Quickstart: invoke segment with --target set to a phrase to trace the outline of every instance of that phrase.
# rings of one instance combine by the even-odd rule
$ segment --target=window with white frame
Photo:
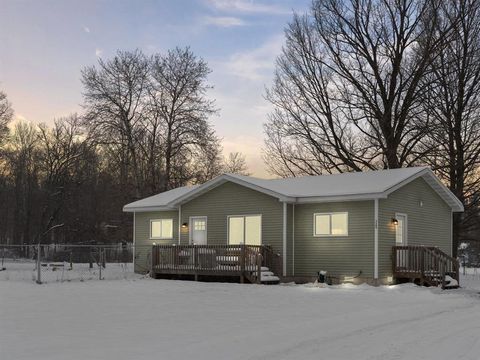
[[[150,238],[153,239],[172,239],[173,237],[173,219],[154,219],[150,221]]]
[[[314,236],[348,236],[348,212],[337,212],[335,213],[314,213]]]
[[[228,216],[228,243],[231,245],[243,244],[252,245],[261,245],[261,215],[243,215],[239,216],[235,215],[236,216]]]

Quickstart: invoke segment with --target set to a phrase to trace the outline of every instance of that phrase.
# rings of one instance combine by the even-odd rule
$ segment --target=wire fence
[[[39,283],[68,282],[73,281],[125,279],[130,277],[136,272],[148,272],[140,267],[134,268],[134,258],[148,258],[151,251],[151,247],[140,247],[134,248],[133,244],[124,242],[111,245],[82,245],[60,244],[34,245],[8,245],[0,244],[0,280],[33,281]]]

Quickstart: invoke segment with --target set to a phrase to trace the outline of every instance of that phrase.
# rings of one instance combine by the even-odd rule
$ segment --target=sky
[[[83,67],[96,64],[99,57],[106,58],[113,57],[117,50],[132,50],[138,48],[148,54],[162,53],[171,48],[190,46],[193,52],[207,61],[212,71],[208,82],[215,87],[207,94],[215,100],[220,113],[210,119],[222,141],[224,153],[240,151],[245,155],[250,172],[255,176],[268,177],[261,155],[264,142],[263,125],[272,106],[264,99],[265,88],[270,86],[273,76],[276,57],[280,54],[284,39],[284,29],[292,18],[293,11],[303,13],[308,9],[311,0],[256,1],[252,0],[114,0],[0,0],[0,89],[5,91],[15,110],[16,118],[36,122],[52,123],[54,119],[81,111],[82,95],[80,72]]]

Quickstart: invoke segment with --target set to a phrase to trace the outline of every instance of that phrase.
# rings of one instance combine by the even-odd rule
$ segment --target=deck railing
[[[394,246],[392,250],[393,273],[396,277],[417,278],[423,283],[424,282],[434,286],[442,285],[442,287],[446,287],[445,276],[448,275],[457,281],[459,285],[459,265],[458,260],[445,253],[438,248],[434,247],[415,245],[408,245],[406,246]]]
[[[279,255],[274,253],[272,249],[268,246],[256,245],[154,245],[152,248],[152,255],[151,270],[152,274],[180,274],[222,276],[240,276],[242,280],[246,278],[251,282],[261,283],[261,267],[267,267],[273,272],[278,274],[278,267],[281,262]]]

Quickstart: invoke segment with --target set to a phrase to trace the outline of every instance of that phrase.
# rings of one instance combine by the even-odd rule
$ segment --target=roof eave
[[[124,206],[123,208],[123,212],[127,212],[131,213],[136,212],[142,212],[161,211],[174,211],[178,209],[176,207],[166,206],[146,206],[130,207]]]
[[[360,201],[364,201],[385,198],[387,198],[387,195],[383,193],[367,193],[363,194],[354,194],[333,196],[309,197],[297,197],[296,202],[298,204],[314,203],[333,202],[339,202]]]

